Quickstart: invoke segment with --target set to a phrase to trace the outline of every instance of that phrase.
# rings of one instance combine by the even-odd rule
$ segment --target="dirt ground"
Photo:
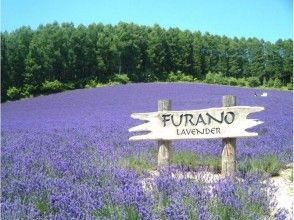
[[[272,214],[274,217],[274,215],[279,208],[283,208],[287,210],[289,213],[289,218],[286,220],[290,220],[294,219],[293,213],[294,205],[294,188],[293,183],[291,180],[291,172],[293,172],[293,168],[292,164],[287,166],[287,169],[281,171],[279,176],[275,177],[272,177],[271,179],[273,183],[278,189],[275,196],[277,202],[277,206],[275,210],[272,210]],[[183,176],[183,174],[175,175],[174,177],[179,179],[183,178],[196,179],[204,179],[209,182],[213,182],[222,178],[222,176],[218,174],[213,174],[209,172],[198,173],[196,176],[188,172],[188,173]],[[143,180],[142,183],[143,187],[147,190],[152,190],[152,187],[150,183],[151,181],[152,183],[155,176],[159,176],[159,172],[157,171],[151,171],[150,174],[151,177],[148,178]]]
[[[293,196],[294,198],[294,193],[293,188],[294,190],[293,183],[290,178],[291,176],[291,172],[293,172],[293,168],[289,167],[289,168],[284,170],[280,172],[280,176],[272,178],[273,182],[274,185],[278,187],[278,191],[276,193],[277,205],[277,209],[280,208],[285,208],[290,214],[291,218],[288,219],[293,219],[293,210],[294,201]],[[274,212],[276,211],[275,209]]]

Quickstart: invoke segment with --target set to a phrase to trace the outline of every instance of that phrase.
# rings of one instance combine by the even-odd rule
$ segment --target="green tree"
[[[9,63],[7,53],[7,41],[8,33],[6,32],[2,33],[1,34],[1,101],[6,101],[7,97],[7,91],[9,87],[10,83],[11,84],[9,80]]]
[[[195,32],[197,33],[193,33],[193,67],[193,77],[199,79],[204,77],[204,73],[202,73],[201,64],[201,32]]]
[[[65,23],[59,24],[55,22],[47,25],[41,25],[34,31],[27,27],[20,28],[10,33],[1,33],[1,65],[2,73],[1,77],[2,83],[1,89],[3,102],[8,98],[26,96],[44,92],[44,85],[54,87],[53,91],[56,85],[65,89],[76,87],[83,87],[89,82],[106,83],[114,79],[116,74],[126,74],[130,80],[136,82],[176,80],[194,81],[194,79],[210,81],[217,83],[246,85],[245,78],[251,86],[258,86],[261,82],[265,85],[278,87],[285,86],[291,87],[293,80],[293,43],[291,39],[278,41],[273,43],[255,38],[231,38],[199,32],[183,31],[178,28],[171,28],[167,30],[157,25],[151,27],[141,26],[131,23],[121,23],[114,25],[92,24],[88,26],[80,25],[76,27],[71,23]],[[7,92],[10,87],[10,97],[7,97]]]
[[[25,69],[26,67],[25,60],[28,54],[29,48],[30,43],[33,36],[33,31],[28,27],[21,27],[9,35],[7,49],[7,54],[10,64],[9,76],[11,81],[10,80],[11,85],[15,86],[18,88],[22,86],[24,82]]]
[[[265,62],[266,64],[265,55],[265,46],[264,48],[265,43],[263,40],[259,40],[256,38],[250,38],[248,41],[248,56],[249,54],[248,61],[248,71],[246,75],[245,74],[246,77],[250,76],[254,76],[260,78],[258,79],[262,79],[264,77],[265,73]]]
[[[168,55],[169,54],[166,36],[166,31],[159,26],[160,25],[155,25],[150,31],[150,32],[148,36],[148,45],[147,52],[149,60],[149,68],[154,72],[154,76],[158,79],[161,80],[165,80],[167,76],[164,73],[168,72],[169,70],[168,64],[170,63]]]
[[[230,41],[229,54],[230,54],[228,58],[228,75],[236,78],[241,77],[242,77],[243,70],[243,66],[242,51],[240,43],[238,39],[236,38],[234,38],[234,39]]]
[[[68,76],[68,80],[76,82],[81,79],[90,78],[94,78],[98,76],[98,67],[96,61],[96,41],[91,39],[88,29],[83,25],[79,25],[74,31],[72,35],[70,49],[71,47],[73,59],[72,64],[72,70]]]
[[[281,55],[283,62],[282,75],[281,73],[280,79],[281,79],[283,84],[285,85],[290,82],[293,82],[293,41],[290,39],[282,41],[281,45],[281,49],[278,51],[282,54]]]

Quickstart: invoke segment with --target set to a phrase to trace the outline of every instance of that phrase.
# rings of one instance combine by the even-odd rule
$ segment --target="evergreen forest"
[[[43,94],[47,94],[76,88],[93,87],[110,83],[145,82],[167,81],[171,82],[178,81],[201,82],[256,87],[283,88],[291,90],[293,81],[293,39],[278,40],[274,43],[255,38],[231,38],[224,36],[213,35],[209,33],[194,32],[177,28],[165,29],[156,24],[152,27],[120,22],[116,25],[107,25],[100,23],[94,23],[87,26],[83,25],[76,26],[72,23],[56,23],[41,25],[35,30],[28,27],[22,27],[12,32],[1,32],[1,101],[18,99]]]

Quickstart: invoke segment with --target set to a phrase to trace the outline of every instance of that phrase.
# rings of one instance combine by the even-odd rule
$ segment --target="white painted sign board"
[[[162,111],[146,113],[134,113],[130,116],[135,119],[144,120],[145,123],[142,124],[129,129],[130,132],[144,132],[146,133],[130,137],[129,140],[171,140],[194,139],[205,139],[226,138],[249,137],[257,136],[258,134],[254,132],[249,132],[245,130],[247,129],[263,123],[262,121],[255,119],[247,119],[247,117],[250,113],[259,112],[265,109],[262,107],[238,106],[231,107],[211,108],[207,109],[186,111]]]

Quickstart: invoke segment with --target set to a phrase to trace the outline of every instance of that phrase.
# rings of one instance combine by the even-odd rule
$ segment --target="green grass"
[[[42,200],[38,200],[36,203],[36,207],[40,212],[44,214],[45,213],[49,213],[50,209],[51,211],[51,206],[49,200],[47,199],[41,199]]]
[[[118,163],[120,167],[127,168],[133,170],[134,170],[138,173],[143,173],[149,170],[151,170],[155,168],[155,167],[144,155],[140,154],[136,155],[134,155],[126,157],[121,159]]]
[[[154,193],[155,205],[153,211],[156,215],[160,216],[160,219],[166,219],[163,215],[162,211],[168,206],[170,205],[171,201],[171,199],[167,193],[161,193],[157,191],[157,192]]]
[[[132,206],[129,206],[125,208],[126,210],[127,215],[127,219],[132,220],[139,220],[140,218],[137,210]]]
[[[268,219],[268,212],[267,214],[260,203],[251,203],[247,202],[243,208],[244,211],[239,213],[232,207],[225,205],[219,201],[216,201],[211,204],[209,208],[211,212],[215,215],[219,217],[219,219],[225,220],[229,220],[233,219],[238,220],[251,220],[253,216],[248,216],[248,213],[254,213],[258,218],[259,219]]]
[[[41,195],[37,195],[36,193],[24,194],[20,196],[21,204],[26,205],[24,206],[29,206],[32,204],[35,209],[38,210],[41,215],[44,216],[52,212],[52,208],[51,204],[49,200],[49,193],[46,189],[45,191],[43,191]]]
[[[203,155],[199,155],[189,151],[179,151],[177,152],[172,152],[170,161],[171,165],[177,165],[191,170],[195,170],[201,167],[206,167],[216,173],[221,173],[221,156]],[[247,159],[242,161],[237,161],[237,170],[243,173],[247,173],[255,171],[260,171],[265,172],[272,176],[278,176],[280,171],[283,167],[283,163],[278,159],[276,155],[269,154],[271,155],[267,155],[251,159]],[[156,164],[148,159],[146,155],[140,154],[130,156],[123,158],[118,162],[119,166],[125,168],[133,170],[140,174],[156,168]],[[154,149],[149,152],[152,156],[152,157],[157,158],[158,150]],[[293,171],[289,177],[293,182]]]
[[[272,176],[277,176],[279,175],[279,171],[283,168],[283,164],[282,163],[277,157],[277,156],[271,154],[269,155],[268,155],[251,159],[247,159],[236,164],[239,171],[246,173],[254,171],[262,171],[267,173],[271,175]]]
[[[104,206],[104,207],[93,212],[93,216],[99,218],[109,218],[114,216],[115,215],[117,219],[122,220],[123,207],[117,206],[110,204],[108,204]]]
[[[137,209],[133,206],[121,206],[110,204],[108,204],[103,207],[103,208],[95,210],[93,213],[93,216],[99,219],[101,218],[105,219],[114,218],[120,220],[124,219],[123,217],[123,213],[125,213],[128,220],[139,220],[140,218]]]
[[[213,170],[215,171],[213,172],[220,173],[221,171],[221,157],[219,156],[220,157],[209,155],[205,155],[205,156],[201,158],[201,164],[210,168]]]
[[[177,165],[194,170],[200,167],[207,167],[219,174],[221,170],[221,158],[216,156],[208,155],[202,155],[200,156],[192,152],[186,151],[182,151],[178,152],[172,152],[170,164],[173,165]],[[149,160],[147,159],[145,155],[141,154],[136,154],[138,155],[134,155],[122,158],[118,163],[120,167],[129,169],[134,170],[138,173],[141,174],[149,170],[152,170],[156,168],[156,164],[154,164]],[[152,156],[157,158],[158,151],[153,149],[150,152]]]
[[[192,168],[190,169],[195,169],[199,167],[199,159],[198,155],[194,154],[195,153],[184,151],[180,151],[182,152],[175,152],[172,154],[171,163],[174,164],[182,166]]]
[[[269,215],[268,211],[264,208],[260,202],[252,202],[247,193],[245,193],[238,185],[238,188],[236,197],[240,201],[242,205],[241,210],[238,210],[233,207],[229,205],[224,203],[218,199],[212,199],[209,203],[208,207],[211,213],[215,214],[214,215],[220,217],[217,219],[232,220],[230,219],[241,220],[251,220],[252,218],[253,217],[248,214],[250,213],[254,213],[258,220],[259,219],[268,219]]]
[[[249,203],[248,201],[247,206],[247,207],[249,211],[249,213],[255,213],[256,215],[261,217],[262,216],[266,216],[267,214],[266,209],[265,211],[263,207],[260,203],[256,202],[251,203],[251,202]]]
[[[50,212],[52,208],[48,197],[49,193],[46,191],[44,191],[42,196],[40,197],[35,196],[37,195],[33,195],[30,199],[35,205],[35,207],[40,213],[44,215]]]
[[[192,152],[186,151],[183,151],[179,152],[175,152],[172,154],[171,163],[174,164],[194,170],[200,167],[207,167],[211,169],[216,173],[220,173],[221,169],[221,158],[216,156],[208,155],[198,155]]]
[[[197,205],[193,199],[189,197],[185,197],[184,199],[184,203],[187,208],[188,209],[186,209],[188,213],[187,213],[189,217],[189,219],[196,220],[200,219],[199,218],[197,207]]]
[[[218,199],[217,198],[213,198],[213,199],[209,201],[208,206],[209,211],[214,215],[218,217],[217,219],[225,220],[236,219],[234,215],[235,215],[234,210],[232,207],[225,205]]]
[[[216,173],[221,173],[221,156],[203,155],[198,155],[194,153],[186,151],[182,151],[180,152],[175,152],[172,154],[171,163],[175,164],[192,169],[196,169],[200,167],[208,167]],[[269,154],[271,155],[267,155],[248,160],[248,159],[243,161],[237,162],[237,170],[242,171],[240,172],[246,173],[254,171],[260,171],[265,172],[273,176],[278,176],[280,171],[283,167],[283,163],[278,159],[276,155]],[[293,179],[293,172],[292,174],[292,181]]]

